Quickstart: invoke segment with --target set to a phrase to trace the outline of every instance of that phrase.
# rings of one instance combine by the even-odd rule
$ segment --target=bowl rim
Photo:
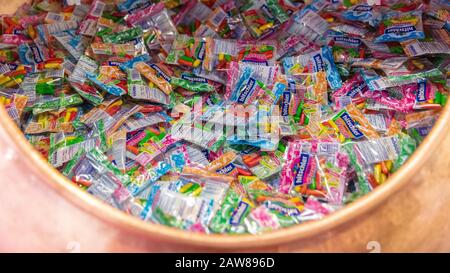
[[[377,187],[370,193],[349,204],[335,212],[319,220],[306,222],[289,227],[257,235],[247,234],[232,235],[228,234],[203,234],[191,232],[143,221],[114,208],[77,187],[46,161],[40,154],[26,139],[23,133],[7,113],[4,106],[0,106],[0,125],[4,129],[5,133],[20,155],[27,158],[29,168],[39,175],[45,184],[62,195],[70,202],[79,208],[109,224],[114,228],[119,228],[129,232],[137,234],[148,240],[155,240],[180,245],[202,248],[233,250],[280,245],[294,241],[298,241],[317,236],[336,228],[374,209],[401,188],[411,184],[411,178],[424,162],[429,158],[449,129],[446,125],[446,121],[450,120],[450,103],[447,103],[429,134],[403,166],[389,178],[388,182]]]

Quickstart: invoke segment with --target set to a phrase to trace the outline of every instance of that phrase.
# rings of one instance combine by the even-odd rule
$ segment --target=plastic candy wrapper
[[[305,185],[312,183],[313,176],[314,176],[317,168],[317,164],[316,159],[314,155],[307,152],[308,151],[303,152],[303,142],[292,142],[287,146],[286,156],[281,176],[280,185],[280,192],[285,193],[289,193],[290,190],[300,186]]]
[[[426,37],[423,31],[422,20],[422,16],[421,11],[414,11],[406,13],[400,13],[395,11],[391,11],[383,15],[382,21],[379,26],[379,35],[374,41],[378,43],[383,42],[399,42],[407,40],[416,39],[422,39]]]
[[[334,59],[336,63],[346,63],[351,62],[355,59],[359,59],[364,58],[365,54],[365,49],[364,51],[363,43],[361,39],[347,36],[333,36],[330,45],[332,47],[333,55]]]
[[[404,51],[400,43],[395,42],[387,43],[375,43],[373,40],[365,39],[364,38],[363,42],[370,51],[372,56],[376,58],[382,59],[382,61],[389,61],[388,57],[389,58],[402,58],[404,53]],[[365,60],[364,58],[363,61]]]
[[[224,199],[222,206],[210,222],[209,227],[212,232],[218,233],[233,232],[237,233],[245,231],[245,227],[242,223],[242,219],[246,217],[249,213],[253,205],[250,200],[246,199],[241,195],[232,187],[231,187]]]
[[[289,20],[289,15],[282,9],[277,0],[250,0],[245,3],[240,9],[243,19],[253,37],[260,39],[268,36],[274,32],[280,25]]]
[[[432,69],[410,74],[404,74],[396,76],[386,76],[384,77],[377,74],[373,74],[373,72],[369,71],[362,74],[370,90],[383,90],[388,88],[393,87],[399,86],[412,83],[416,83],[424,79],[433,78],[437,78],[442,77],[442,72],[437,68]]]
[[[354,21],[366,23],[373,27],[377,27],[379,24],[382,18],[382,14],[378,9],[376,6],[372,6],[367,4],[359,4],[354,6],[353,6],[342,13],[342,17],[347,20],[352,21]]]
[[[50,58],[48,50],[42,45],[36,44],[23,44],[19,46],[18,51],[20,60],[22,64],[30,65],[34,65],[42,63]]]
[[[443,0],[431,0],[426,10],[426,14],[433,18],[435,18],[444,23],[444,27],[447,31],[448,30],[450,29],[450,21],[448,15],[449,13],[449,9],[447,1]]]
[[[250,73],[250,69],[246,69],[248,70],[244,70],[244,75],[240,78],[236,87],[232,92],[231,97],[231,101],[248,104],[253,102],[257,98],[263,94],[265,87],[264,83],[253,78]]]
[[[167,95],[171,93],[173,88],[170,84],[171,80],[171,71],[166,67],[162,64],[151,64],[149,65],[143,62],[139,62],[134,66],[139,73],[156,86]]]
[[[180,35],[174,42],[170,51],[166,59],[166,63],[171,64],[185,66],[191,68],[196,68],[202,65],[205,58],[207,48],[206,47],[206,40],[199,38],[195,38],[185,35]]]
[[[132,41],[137,38],[142,36],[143,32],[142,28],[138,26],[138,27],[131,28],[120,32],[102,35],[102,39],[104,43],[115,43],[119,44],[126,43]]]
[[[68,108],[71,106],[74,106],[82,103],[83,102],[81,98],[78,94],[74,94],[69,96],[64,96],[56,98],[40,97],[40,99],[33,105],[32,110],[33,115],[36,115],[47,112],[59,112]]]
[[[329,85],[332,89],[336,89],[341,87],[342,81],[336,67],[331,51],[328,47],[322,47],[320,50],[310,53],[293,57],[288,57],[283,59],[282,62],[284,70],[287,75],[295,75],[305,73],[309,73],[321,71],[325,71],[327,74],[327,78]]]
[[[221,132],[215,132],[209,128],[196,125],[191,126],[191,124],[176,124],[173,129],[173,134],[174,138],[178,139],[182,139],[186,141],[190,142],[203,148],[213,151],[217,151],[223,144],[225,140],[225,135]]]
[[[24,131],[28,134],[36,134],[52,132],[73,132],[73,127],[71,123],[70,116],[69,114],[69,120],[66,118],[67,114],[63,112],[58,114],[48,113],[43,113],[32,117],[28,122],[25,127]],[[77,111],[74,112],[77,113]]]
[[[8,113],[11,118],[19,125],[20,125],[22,115],[28,102],[28,96],[27,96],[23,94],[15,93],[14,94],[12,89],[7,89],[1,92],[0,93],[0,104],[4,106]]]
[[[266,65],[267,66],[275,64],[276,54],[276,42],[270,42],[265,43],[259,42],[255,43],[249,42],[240,42],[218,39],[210,40],[212,49],[206,57],[208,59],[204,63],[204,68],[208,70],[216,69],[219,70],[228,70],[232,61],[254,64]]]
[[[199,224],[205,228],[219,207],[230,185],[226,177],[218,175],[212,175],[207,172],[190,168],[186,175],[180,176],[179,180],[172,182],[165,187],[161,187],[154,203],[153,211],[151,216],[155,221],[164,223],[173,226],[183,226],[187,228],[192,225]]]
[[[237,101],[240,93],[242,102],[245,102],[246,98],[251,99],[259,93],[253,91],[257,90],[261,90],[265,87],[270,88],[274,81],[278,72],[278,66],[264,66],[251,64],[232,62],[227,75],[229,80],[227,84],[226,89],[225,98],[229,99],[232,101]],[[249,87],[247,91],[241,89],[247,86]],[[244,93],[241,91],[245,91]]]
[[[357,173],[358,191],[365,193],[385,182],[389,175],[398,168],[399,164],[402,164],[406,158],[414,152],[416,145],[415,141],[408,135],[397,135],[381,139],[356,143],[350,143],[343,146],[349,156],[351,164]]]
[[[323,35],[327,32],[329,26],[328,22],[317,13],[319,11],[316,7],[312,6],[308,6],[302,10],[298,12],[292,16],[293,20],[292,22],[288,23],[287,32],[296,36],[300,36],[304,40],[314,43],[321,44],[319,41]]]
[[[301,90],[303,86],[304,93],[302,93],[306,102],[311,103],[322,105],[326,105],[328,102],[327,93],[328,87],[327,89],[326,72],[321,71],[314,73],[307,73],[297,76],[301,81]]]
[[[253,153],[243,156],[243,162],[251,171],[254,174],[260,179],[265,179],[269,178],[274,175],[278,174],[281,170],[281,163],[282,157],[279,152],[265,152],[263,153]]]
[[[276,42],[268,40],[263,42],[259,41],[257,42],[238,42],[237,47],[237,56],[238,56],[236,61],[241,62],[256,64],[260,64],[268,66],[274,65],[277,56],[276,49]]]
[[[345,108],[341,110],[330,119],[324,122],[325,125],[333,127],[338,133],[338,139],[342,140],[349,139],[359,139],[363,137],[370,138],[377,138],[378,134],[374,128],[370,124],[364,116],[356,107],[354,104],[348,104]]]
[[[73,182],[87,187],[87,191],[107,203],[113,204],[116,201],[113,197],[115,192],[116,192],[127,183],[128,178],[127,175],[123,175],[118,169],[113,166],[102,152],[96,149],[94,149],[87,153],[80,153],[73,159],[77,159],[67,166],[64,172]]]
[[[411,84],[398,87],[394,87],[390,88],[385,91],[379,91],[367,92],[366,97],[370,98],[378,104],[385,105],[388,109],[392,109],[401,112],[408,112],[412,110],[415,104],[416,98],[418,96],[423,98],[423,95],[417,93],[421,92],[425,92],[427,91],[422,89],[427,88],[418,84]],[[415,94],[419,94],[416,96]]]
[[[112,79],[101,74],[97,75],[89,74],[87,74],[87,79],[102,90],[116,96],[120,96],[126,94],[127,92],[127,86],[125,85],[125,81],[123,81],[116,79]]]
[[[184,5],[174,18],[173,20],[177,27],[180,33],[186,34],[191,36],[195,33],[199,26],[207,20],[209,15],[212,13],[212,10],[202,2],[198,1],[190,0]]]
[[[183,0],[147,1],[56,1],[38,0],[21,8],[15,14],[0,16],[0,103],[40,155],[78,187],[123,212],[148,222],[200,233],[260,234],[323,218],[389,181],[390,176],[404,164],[432,129],[448,99],[450,69],[448,3],[442,0],[418,1],[325,1],[232,0],[210,1]]]
[[[91,5],[90,9],[87,14],[85,18],[81,21],[78,30],[77,29],[78,34],[89,36],[94,36],[96,31],[97,23],[98,20],[101,16],[104,10],[106,5],[105,3],[101,1],[95,0]]]
[[[87,84],[87,80],[86,73],[94,73],[98,68],[98,64],[93,60],[88,57],[83,55],[78,61],[73,71],[69,77],[69,81],[71,85],[75,90],[77,92],[84,98],[94,105],[100,104],[103,100],[103,96],[99,91]]]
[[[132,56],[136,55],[134,45],[130,44],[125,44],[103,43],[92,43],[91,46],[92,51],[96,56],[96,60],[100,59],[100,56],[121,56],[123,57],[128,56]]]
[[[438,116],[435,110],[427,110],[419,113],[411,113],[407,115],[405,119],[407,123],[406,130],[407,128],[408,133],[417,143],[421,143],[424,139],[429,133]]]
[[[426,58],[419,57],[415,58],[412,58],[405,61],[399,66],[397,67],[388,67],[382,68],[383,72],[389,77],[400,77],[404,75],[412,74],[416,73],[425,72],[428,70],[432,70],[434,67],[433,63],[429,60]]]
[[[402,44],[405,54],[410,57],[415,57],[430,54],[449,54],[450,50],[449,44],[442,41],[431,41],[425,42],[414,40],[409,41],[405,42]]]
[[[156,87],[151,87],[143,80],[142,76],[139,71],[135,68],[129,70],[128,81],[127,83],[128,93],[129,96],[135,99],[154,102],[159,103],[164,105],[168,105],[171,99],[162,91]],[[149,84],[152,85],[153,83]]]
[[[236,39],[243,38],[248,32],[245,27],[239,15],[239,11],[236,5],[235,1],[227,1],[219,6],[213,5],[214,9],[209,14],[204,24],[200,25],[195,32],[193,36],[199,37],[203,37],[208,36],[227,39],[231,38]]]
[[[161,48],[167,51],[175,39],[177,32],[177,30],[169,15],[167,10],[164,7],[164,3],[158,3],[137,11],[126,16],[125,20],[129,25],[136,26],[140,26],[143,30],[143,37],[144,43],[149,51],[152,50],[157,50]]]
[[[277,36],[279,43],[277,52],[278,58],[285,56],[304,54],[319,49],[321,44],[315,44],[316,40],[327,31],[328,22],[316,13],[320,11],[328,5],[328,1],[319,0],[315,0],[300,9],[300,5],[304,5],[302,3],[294,2],[286,3],[282,6],[287,7],[287,12],[292,14],[291,19],[285,23],[281,31],[277,32]]]
[[[332,93],[332,96],[335,101],[336,106],[338,109],[346,106],[351,103],[358,104],[364,100],[363,95],[369,90],[366,83],[359,73],[355,73],[353,77],[345,82],[341,88]]]

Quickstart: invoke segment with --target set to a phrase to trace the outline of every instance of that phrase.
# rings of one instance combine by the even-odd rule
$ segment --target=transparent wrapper
[[[146,46],[149,51],[158,49],[161,47],[165,50],[170,47],[178,32],[170,17],[162,3],[158,3],[150,6],[137,12],[127,16],[124,20],[130,25],[139,26],[144,30],[143,39]]]
[[[383,42],[399,42],[408,40],[413,39],[422,39],[426,37],[423,31],[422,20],[422,15],[421,11],[414,11],[407,13],[400,13],[393,11],[384,14],[378,30],[379,35],[374,41],[378,43]]]
[[[320,50],[310,53],[293,57],[288,57],[283,59],[282,63],[284,71],[287,75],[294,75],[304,73],[309,73],[321,71],[325,71],[327,74],[327,78],[329,86],[333,89],[339,89],[342,85],[342,81],[338,72],[335,65],[334,60],[332,56],[331,50],[327,47],[322,47]]]
[[[280,25],[289,20],[289,15],[284,11],[276,0],[253,0],[251,1],[247,1],[244,5],[240,7],[241,16],[243,17],[243,20],[253,37],[259,39],[270,36]]]

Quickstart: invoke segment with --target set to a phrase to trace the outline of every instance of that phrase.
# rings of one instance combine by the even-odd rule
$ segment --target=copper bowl
[[[43,159],[26,140],[22,133],[5,112],[4,108],[0,106],[0,179],[1,183],[0,202],[2,223],[0,227],[0,251],[89,252],[116,252],[120,251],[141,252],[221,251],[240,252],[254,251],[259,252],[341,252],[450,251],[450,168],[450,158],[446,155],[450,150],[449,124],[450,120],[450,104],[447,104],[434,128],[407,163],[384,184],[378,187],[371,193],[322,220],[303,224],[261,235],[208,235],[192,233],[164,226],[144,222],[111,207],[76,187]],[[23,1],[0,1],[0,13],[12,13]]]

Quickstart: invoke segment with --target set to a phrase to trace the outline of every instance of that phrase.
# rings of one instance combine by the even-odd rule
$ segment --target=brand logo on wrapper
[[[284,207],[282,204],[273,202],[268,202],[267,201],[266,206],[268,209],[277,211],[282,214],[286,216],[291,216],[293,217],[300,216],[300,211],[296,208],[294,208]]]
[[[200,46],[199,50],[198,51],[197,58],[200,60],[204,60],[205,54],[205,47],[206,43],[204,42],[200,42],[199,46]]]
[[[352,135],[356,138],[360,138],[364,136],[363,135],[361,131],[357,128],[355,123],[348,113],[344,112],[345,113],[342,113],[340,117],[342,119]]]
[[[155,64],[151,64],[150,67],[154,69],[158,74],[160,76],[166,81],[170,83],[171,82],[171,78],[157,65]]]
[[[247,83],[243,88],[238,99],[239,104],[240,103],[244,103],[246,102],[248,97],[252,94],[256,84],[256,80],[252,78],[250,78]]]
[[[416,27],[411,25],[409,26],[396,26],[388,28],[385,31],[386,34],[394,34],[407,33],[416,31]]]
[[[207,80],[205,78],[190,76],[186,75],[182,75],[181,78],[188,81],[195,83],[207,83]]]
[[[300,156],[299,161],[294,167],[294,171],[295,175],[294,180],[294,186],[303,185],[305,181],[305,177],[307,172],[307,167],[310,159],[310,155],[303,153]]]
[[[427,93],[426,95],[427,86],[426,81],[423,81],[418,83],[418,89],[416,98],[418,102],[423,102],[427,101]]]
[[[291,97],[291,93],[289,92],[283,92],[282,108],[281,110],[282,116],[289,116],[289,109]]]
[[[317,54],[313,56],[314,67],[314,71],[316,72],[320,71],[324,71],[324,63],[321,54]]]
[[[268,62],[265,60],[248,59],[244,59],[243,61],[242,59],[242,62],[250,64],[259,65],[263,64],[264,65],[268,66]]]
[[[297,86],[294,80],[290,80],[289,78],[288,83],[288,90],[293,93],[295,93],[295,92],[297,88]]]
[[[217,173],[222,174],[228,174],[232,172],[235,168],[235,165],[232,163],[229,164],[222,168],[216,171]]]
[[[244,216],[249,207],[249,204],[241,200],[238,206],[233,213],[233,214],[230,219],[230,224],[236,226],[240,224],[243,216]]]
[[[12,32],[16,35],[22,35],[23,33],[23,31],[18,29],[16,29]]]
[[[127,11],[128,14],[132,14],[139,10],[145,10],[143,9],[147,8],[152,5],[152,2],[149,1],[149,2],[144,3],[141,5],[136,6]]]
[[[353,45],[359,46],[361,44],[361,40],[354,38],[342,36],[337,36],[332,39],[337,42],[342,42]]]
[[[30,49],[32,53],[34,62],[38,64],[43,62],[43,58],[42,53],[39,47],[35,45],[30,45]]]
[[[362,82],[358,84],[347,93],[346,96],[353,98],[358,94],[362,93],[367,87],[367,85],[365,81],[362,81]]]
[[[428,126],[424,127],[418,127],[417,129],[419,133],[419,135],[423,137],[427,136],[430,132],[432,128],[432,126]]]
[[[358,5],[354,7],[353,10],[359,12],[363,12],[372,11],[373,9],[373,7],[368,5]]]
[[[7,64],[7,65],[10,70],[15,70],[20,66],[18,64],[10,63]]]
[[[108,65],[111,66],[120,66],[121,63],[116,61],[108,61]]]

